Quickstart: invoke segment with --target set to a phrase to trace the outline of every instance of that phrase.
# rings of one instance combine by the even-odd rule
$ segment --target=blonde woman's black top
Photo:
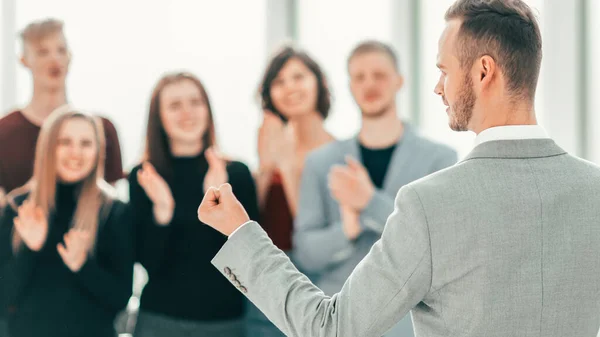
[[[4,309],[7,314],[10,337],[23,337],[44,336],[49,337],[92,336],[115,336],[113,322],[117,313],[127,305],[132,291],[133,257],[133,244],[128,206],[119,201],[113,201],[104,216],[100,216],[95,252],[87,260],[79,272],[72,272],[64,263],[57,251],[57,244],[63,241],[64,234],[69,230],[72,218],[77,204],[76,186],[59,184],[57,188],[55,211],[49,217],[49,230],[45,244],[39,252],[34,252],[23,243],[14,254],[12,248],[13,219],[17,214],[10,206],[6,208],[0,220],[0,288],[3,292],[2,296],[8,300],[8,307]],[[19,206],[28,196],[17,197],[16,202]]]

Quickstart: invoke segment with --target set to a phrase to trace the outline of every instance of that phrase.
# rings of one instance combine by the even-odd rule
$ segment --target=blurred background
[[[438,38],[444,26],[443,13],[454,0],[194,0],[105,0],[100,2],[71,0],[3,0],[0,10],[0,115],[26,104],[31,96],[30,74],[17,62],[21,49],[17,34],[30,21],[53,16],[64,21],[66,34],[73,56],[67,87],[69,100],[74,105],[106,116],[115,123],[121,142],[125,170],[129,169],[139,160],[151,89],[163,71],[186,69],[198,75],[205,83],[215,111],[218,135],[222,150],[228,155],[257,167],[256,133],[262,117],[256,98],[256,91],[268,57],[282,43],[292,41],[304,48],[323,66],[333,91],[334,99],[331,117],[327,120],[327,127],[336,137],[346,138],[358,131],[360,116],[347,87],[346,59],[351,48],[363,38],[376,38],[392,44],[399,54],[406,84],[399,96],[400,114],[418,126],[423,133],[456,148],[462,157],[472,148],[474,135],[470,133],[453,133],[448,127],[442,102],[432,91],[439,74],[435,64]],[[600,56],[600,0],[528,0],[539,16],[543,33],[544,55],[536,105],[540,122],[558,143],[572,153],[600,163],[600,85],[598,60]]]
[[[162,73],[177,70],[188,70],[199,76],[206,86],[215,113],[218,141],[223,152],[256,168],[258,161],[256,150],[257,129],[263,119],[257,96],[258,85],[270,55],[284,43],[292,42],[308,51],[325,70],[333,95],[332,111],[326,123],[327,129],[337,138],[347,138],[359,131],[360,115],[348,88],[346,61],[350,50],[361,40],[372,38],[391,44],[400,56],[400,67],[406,81],[398,101],[401,116],[416,125],[423,134],[454,147],[462,158],[473,148],[474,133],[454,133],[448,128],[444,105],[432,91],[440,73],[435,66],[438,40],[444,26],[443,13],[454,0],[120,0],[87,1],[75,0],[2,0],[0,8],[0,116],[25,105],[31,99],[32,89],[30,74],[18,62],[21,50],[18,34],[29,22],[49,17],[64,20],[66,37],[73,56],[67,83],[68,100],[77,107],[108,117],[117,127],[126,171],[138,163],[142,149],[151,90]],[[560,145],[571,153],[600,164],[600,0],[528,0],[540,19],[543,38],[543,62],[536,103],[539,122]],[[145,281],[142,270],[137,270],[137,294]],[[129,306],[135,311],[135,296]]]

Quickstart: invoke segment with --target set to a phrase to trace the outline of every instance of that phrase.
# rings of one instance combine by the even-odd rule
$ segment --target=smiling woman
[[[102,2],[84,2],[76,0],[17,0],[16,5],[16,27],[21,30],[28,22],[47,17],[54,17],[64,21],[66,35],[73,54],[72,63],[67,80],[67,97],[73,105],[103,115],[113,122],[120,135],[124,170],[130,170],[139,160],[139,154],[143,147],[144,126],[149,94],[156,79],[169,69],[187,69],[209,82],[213,107],[219,112],[216,116],[221,149],[233,157],[240,158],[253,167],[256,162],[255,138],[260,114],[257,108],[255,92],[267,54],[266,41],[266,0],[245,1],[241,0],[221,1],[184,1],[106,0]],[[30,78],[26,70],[15,62],[14,53],[7,56],[16,72],[16,100],[19,105],[31,98]],[[132,17],[137,23],[131,25]]]
[[[82,117],[75,117],[65,121],[59,131],[56,148],[57,174],[60,181],[64,183],[75,183],[84,179],[98,165],[99,157],[99,146],[95,132],[94,124]]]
[[[72,110],[67,106],[53,112],[43,125],[37,142],[33,178],[23,187],[12,191],[9,195],[10,205],[0,219],[0,286],[9,304],[8,322],[10,335],[15,337],[36,335],[55,336],[75,335],[98,336],[114,336],[113,322],[118,311],[125,307],[131,294],[133,259],[131,228],[126,205],[114,199],[114,190],[102,179],[105,150],[102,123],[89,115]],[[34,319],[38,324],[31,324]]]
[[[208,188],[230,182],[240,200],[254,220],[258,217],[257,197],[253,179],[247,166],[240,162],[224,160],[215,153],[215,126],[210,100],[204,85],[197,77],[187,72],[168,73],[160,78],[152,93],[147,125],[146,146],[142,162],[133,169],[129,176],[130,200],[131,207],[135,209],[134,220],[136,232],[136,251],[137,259],[147,271],[149,279],[141,296],[140,310],[135,331],[135,336],[186,336],[191,333],[201,336],[220,336],[235,337],[244,335],[243,314],[244,310],[243,295],[213,268],[210,261],[226,240],[223,235],[199,222],[196,216],[198,206]]]

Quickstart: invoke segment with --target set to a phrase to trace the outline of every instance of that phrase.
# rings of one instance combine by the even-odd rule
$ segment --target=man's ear
[[[21,64],[22,65],[26,68],[30,68],[26,58],[24,54],[24,52],[19,59],[19,61]]]
[[[497,65],[495,61],[492,57],[488,55],[483,55],[479,60],[479,77],[480,85],[485,87],[489,85],[496,74],[497,69]]]
[[[405,81],[403,76],[399,74],[398,73],[396,80],[396,91],[399,91],[403,86]]]

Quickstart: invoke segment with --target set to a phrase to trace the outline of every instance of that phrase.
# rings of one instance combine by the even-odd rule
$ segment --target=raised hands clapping
[[[175,203],[170,188],[164,179],[157,173],[155,169],[150,163],[146,162],[137,173],[138,182],[145,192],[148,197],[153,203],[153,210],[155,219],[158,224],[163,225],[169,224],[172,218],[175,206]]]
[[[92,238],[89,232],[78,229],[70,229],[64,236],[64,246],[61,242],[57,246],[58,252],[66,266],[73,272],[78,272],[84,265],[87,259],[90,247],[92,246],[91,242]]]
[[[17,217],[14,218],[14,227],[20,238],[28,248],[34,251],[40,251],[44,245],[47,237],[48,229],[48,223],[47,218],[42,209],[29,200],[25,200],[22,205],[17,208]]]
[[[209,165],[209,167],[204,180],[203,187],[203,191],[206,192],[211,187],[218,187],[223,184],[228,182],[229,179],[226,168],[226,161],[219,156],[214,149],[210,148],[205,151],[205,155]]]

